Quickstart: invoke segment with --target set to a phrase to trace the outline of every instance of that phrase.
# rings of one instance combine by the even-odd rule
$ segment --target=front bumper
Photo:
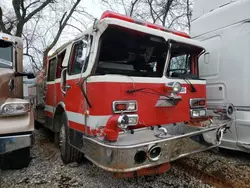
[[[33,134],[29,133],[31,134],[18,135],[8,136],[0,136],[0,155],[3,154],[7,153],[24,148],[32,146],[34,142],[34,138]]]
[[[231,122],[231,120],[218,120],[205,127],[197,127],[182,123],[175,125],[169,125],[163,126],[166,130],[164,136],[160,135],[156,136],[159,130],[153,130],[149,128],[145,128],[137,130],[133,134],[129,133],[124,133],[120,134],[117,142],[107,142],[100,138],[83,136],[83,140],[82,151],[88,159],[98,166],[108,171],[115,172],[127,172],[136,171],[145,168],[151,167],[170,162],[183,157],[199,152],[205,151],[216,147],[220,145],[223,135],[223,131]],[[149,151],[152,146],[158,146],[161,148],[161,152],[157,160],[150,160]],[[144,151],[147,157],[144,161],[139,163],[135,161],[135,154],[140,151]]]

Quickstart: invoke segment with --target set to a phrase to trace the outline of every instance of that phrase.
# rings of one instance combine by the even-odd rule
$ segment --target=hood
[[[9,89],[9,82],[13,77],[14,79],[14,70],[5,68],[0,68],[0,104],[7,99],[10,94]]]

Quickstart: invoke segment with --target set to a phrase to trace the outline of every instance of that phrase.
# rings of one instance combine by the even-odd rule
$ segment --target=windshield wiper
[[[187,78],[183,77],[181,77],[185,82],[191,86],[191,90],[189,91],[193,92],[197,92],[196,88],[194,86]]]

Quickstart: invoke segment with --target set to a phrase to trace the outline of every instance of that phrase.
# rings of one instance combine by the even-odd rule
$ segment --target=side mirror
[[[19,72],[15,72],[14,76],[16,77],[27,76],[28,79],[32,79],[35,78],[34,74],[32,73]]]

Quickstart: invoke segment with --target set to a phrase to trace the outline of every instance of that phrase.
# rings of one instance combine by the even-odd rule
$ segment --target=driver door
[[[82,93],[81,89],[79,85],[79,80],[82,69],[83,69],[83,76],[85,72],[87,67],[88,62],[87,53],[87,44],[85,41],[81,40],[74,43],[72,46],[70,57],[68,63],[68,67],[63,69],[62,76],[61,90],[64,97],[64,101],[67,113],[67,115],[69,123],[69,127],[82,132],[84,131],[84,127],[85,121],[83,114],[85,109],[84,108],[84,97]]]

